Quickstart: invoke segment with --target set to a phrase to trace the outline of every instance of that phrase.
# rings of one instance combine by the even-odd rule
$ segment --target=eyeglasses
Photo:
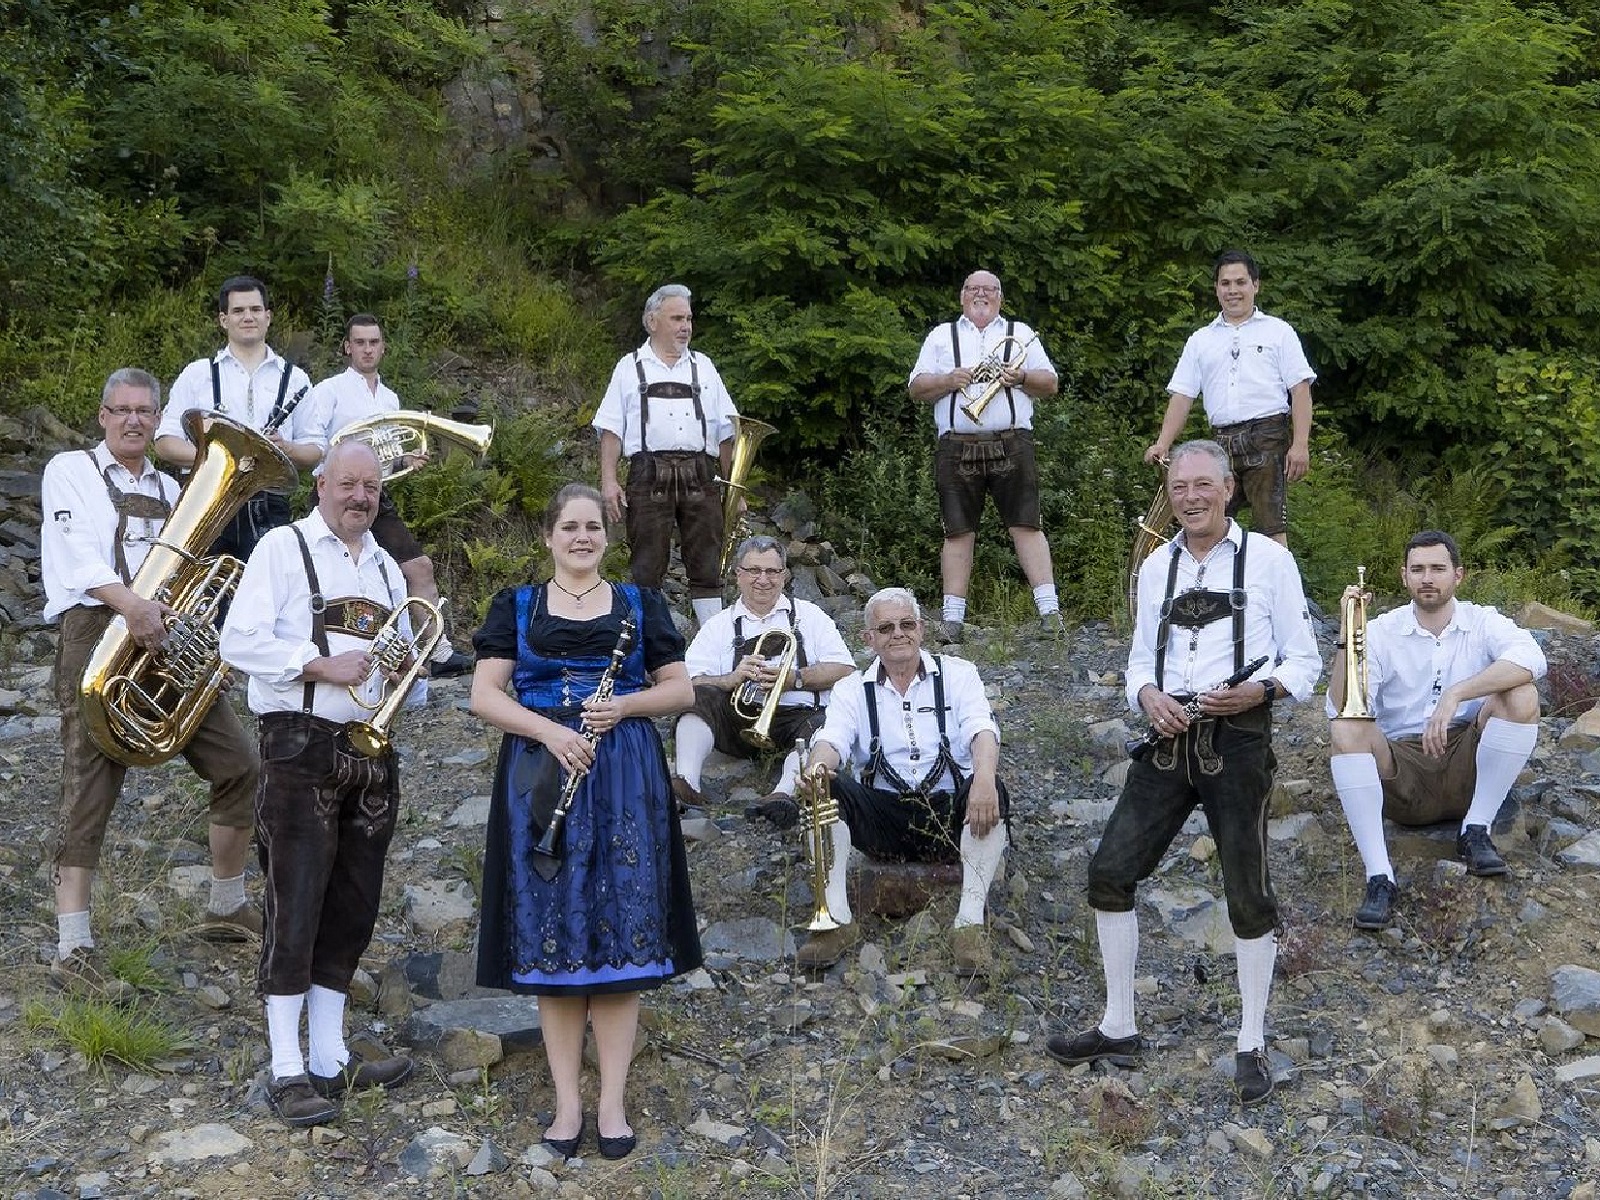
[[[995,296],[1001,293],[1000,287],[996,286],[964,286],[962,290],[964,294]]]
[[[920,623],[917,619],[902,619],[897,622],[881,622],[875,626],[875,632],[880,636],[888,637],[898,630],[903,633],[910,633],[916,631]]]
[[[145,421],[157,417],[158,410],[154,408],[123,406],[110,406],[102,405],[102,409],[115,418],[124,420],[135,417]]]
[[[758,577],[774,580],[780,577],[786,572],[787,568],[755,567],[749,567],[741,565],[736,570],[749,576]]]

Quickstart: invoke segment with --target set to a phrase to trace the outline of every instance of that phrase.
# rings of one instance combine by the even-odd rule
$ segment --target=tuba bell
[[[405,603],[393,609],[372,640],[373,666],[367,678],[349,688],[349,695],[357,705],[374,713],[369,720],[352,722],[347,728],[348,739],[358,751],[369,757],[381,757],[390,748],[389,729],[413,686],[428,665],[433,652],[445,634],[443,615],[438,607],[419,597],[409,597]],[[384,681],[379,702],[368,703],[360,693],[374,676]],[[409,638],[402,632],[401,619],[404,614],[411,614],[412,631]]]
[[[267,439],[231,417],[205,410],[192,410],[183,417],[185,433],[198,450],[189,480],[129,587],[142,598],[162,602],[175,611],[166,618],[167,638],[160,650],[148,651],[135,644],[121,617],[114,618],[92,653],[79,686],[80,709],[87,734],[106,755],[127,766],[153,766],[173,756],[186,745],[218,696],[227,688],[230,675],[218,652],[218,619],[244,568],[232,556],[201,557],[237,512],[256,492],[292,489],[298,476],[292,461]]]
[[[1367,634],[1365,569],[1362,565],[1358,570],[1358,596],[1341,599],[1341,627],[1345,635],[1344,659],[1345,669],[1343,701],[1336,715],[1338,719],[1361,720],[1375,720],[1371,707],[1366,642]]]
[[[756,450],[762,440],[776,431],[775,427],[760,421],[735,415],[732,419],[734,426],[733,447],[728,479],[717,481],[726,484],[723,515],[725,533],[719,571],[725,574],[730,564],[731,556],[739,540],[748,533],[748,528],[739,511],[739,499],[745,488],[744,482],[752,465]]]
[[[799,642],[790,630],[775,628],[762,632],[750,653],[768,660],[774,656],[765,649],[768,638],[776,640],[778,682],[767,689],[752,680],[744,680],[735,690],[730,702],[735,715],[751,724],[740,732],[741,739],[747,744],[764,751],[772,750],[771,728],[784,690],[783,680],[794,666]]]
[[[409,474],[417,467],[409,461],[422,453],[436,458],[445,444],[460,445],[476,456],[484,455],[492,444],[494,428],[487,424],[467,424],[416,411],[396,411],[378,414],[350,423],[330,440],[330,448],[348,440],[358,440],[366,443],[378,458],[385,486]]]
[[[805,826],[806,847],[810,858],[811,880],[815,907],[811,918],[805,926],[808,931],[819,932],[840,928],[840,922],[831,914],[826,897],[826,887],[834,855],[832,827],[839,819],[838,802],[833,797],[826,773],[819,767],[801,771],[796,787],[796,792]],[[805,741],[797,738],[794,750],[804,761]]]
[[[1170,541],[1173,534],[1174,513],[1165,480],[1166,461],[1162,459],[1163,478],[1144,516],[1137,525],[1125,573],[1127,609],[1130,623],[1136,623],[1139,572],[1146,558],[1160,546]]]

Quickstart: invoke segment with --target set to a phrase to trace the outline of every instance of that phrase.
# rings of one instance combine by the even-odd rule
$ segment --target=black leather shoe
[[[447,658],[430,664],[429,672],[431,677],[437,679],[456,677],[471,673],[475,666],[475,660],[473,656],[461,651],[453,651]]]
[[[613,1160],[624,1158],[636,1148],[638,1141],[636,1133],[615,1137],[607,1137],[601,1134],[598,1138],[599,1151],[604,1158]]]
[[[1250,1106],[1264,1101],[1273,1091],[1275,1086],[1270,1063],[1266,1049],[1262,1048],[1236,1053],[1235,1066],[1235,1084],[1241,1105]]]
[[[570,1139],[556,1138],[551,1137],[547,1134],[541,1138],[543,1144],[564,1158],[571,1158],[575,1156],[587,1133],[587,1115],[582,1120],[578,1134]]]
[[[1366,930],[1380,930],[1388,927],[1392,921],[1393,907],[1398,888],[1395,882],[1385,875],[1374,875],[1367,880],[1364,900],[1355,914],[1353,923],[1356,928]]]
[[[349,1091],[359,1091],[377,1087],[394,1088],[405,1082],[414,1073],[415,1061],[408,1056],[398,1055],[382,1059],[370,1060],[354,1055],[337,1076],[327,1077],[311,1073],[309,1077],[311,1087],[322,1097],[337,1098]]]
[[[1484,877],[1500,876],[1508,873],[1508,866],[1492,842],[1487,827],[1474,825],[1464,827],[1458,837],[1456,847],[1457,856],[1465,863],[1469,874]]]
[[[1142,1038],[1137,1034],[1123,1038],[1109,1038],[1096,1027],[1071,1037],[1063,1033],[1052,1034],[1046,1041],[1046,1052],[1053,1058],[1070,1066],[1104,1060],[1123,1068],[1133,1067],[1143,1047]]]
[[[766,819],[779,829],[788,829],[794,826],[799,818],[799,807],[792,798],[780,792],[772,792],[761,800],[746,807],[744,814],[748,820]]]

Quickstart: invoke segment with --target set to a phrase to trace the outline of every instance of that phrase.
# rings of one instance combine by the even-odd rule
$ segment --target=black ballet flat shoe
[[[599,1153],[606,1159],[614,1160],[626,1157],[637,1147],[638,1139],[636,1133],[617,1137],[598,1136]]]
[[[576,1156],[579,1147],[586,1135],[587,1129],[587,1118],[585,1117],[578,1134],[571,1138],[554,1138],[546,1135],[541,1138],[543,1144],[564,1158],[571,1158]],[[601,1139],[603,1152],[603,1144],[606,1139]]]

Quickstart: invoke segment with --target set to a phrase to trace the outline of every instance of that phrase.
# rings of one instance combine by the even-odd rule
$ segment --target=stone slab
[[[402,1030],[405,1040],[417,1048],[430,1049],[436,1046],[446,1031],[458,1028],[495,1034],[506,1047],[525,1047],[543,1045],[535,996],[501,995],[437,1003],[414,1013]]]

